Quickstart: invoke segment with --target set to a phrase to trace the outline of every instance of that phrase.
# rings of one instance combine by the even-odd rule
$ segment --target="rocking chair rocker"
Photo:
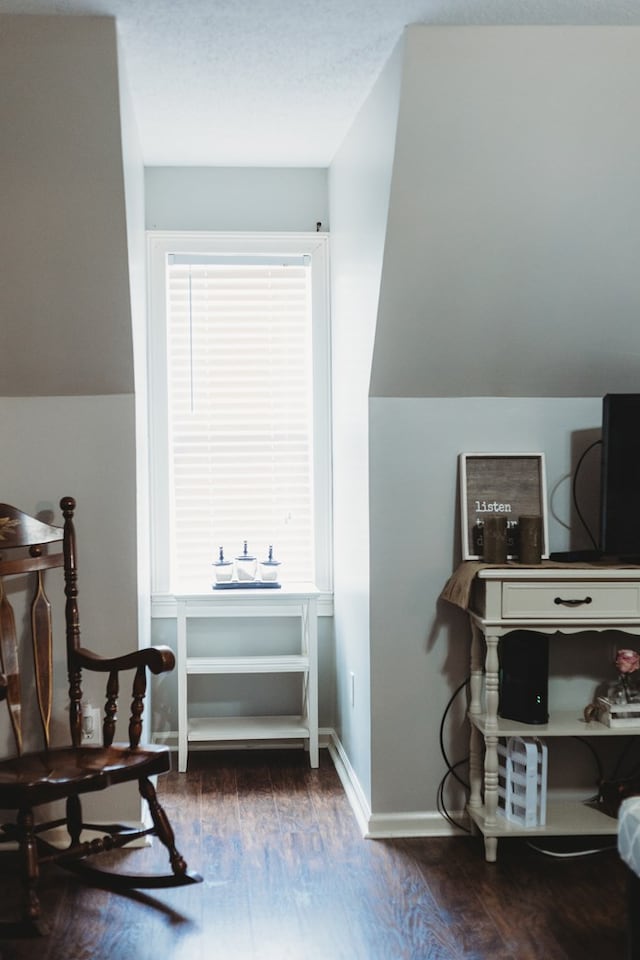
[[[7,702],[17,756],[0,760],[0,809],[16,811],[16,822],[2,826],[0,842],[17,842],[25,896],[24,919],[35,932],[44,932],[37,887],[41,864],[54,861],[97,884],[117,891],[178,886],[198,882],[203,878],[187,869],[187,864],[175,847],[173,831],[150,779],[171,769],[168,748],[140,744],[147,670],[156,675],[173,669],[175,660],[169,647],[152,647],[105,659],[80,645],[75,535],[73,520],[75,501],[69,496],[59,502],[64,518],[64,528],[47,524],[5,504],[0,504],[0,645],[3,672],[0,678],[0,698]],[[52,624],[51,608],[44,586],[44,572],[57,567],[63,567],[71,746],[50,745],[53,679]],[[84,823],[80,796],[129,781],[137,781],[140,794],[148,804],[152,825],[146,829],[131,829],[119,824],[97,825]],[[167,849],[171,872],[165,875],[120,874],[91,865],[87,858],[125,846],[135,839],[155,834]],[[82,744],[82,702],[81,673],[83,669],[107,674],[102,746]],[[34,584],[24,621],[29,621],[34,666],[20,674],[21,642],[17,632],[14,611],[17,592],[28,580]],[[128,743],[114,743],[120,671],[134,670]],[[35,721],[43,731],[43,750],[25,753],[23,743],[30,728],[25,708],[32,705],[39,718]],[[65,799],[66,817],[37,825],[34,818],[35,807]],[[62,849],[43,834],[65,825],[69,841]],[[84,840],[81,833],[86,829],[104,834],[97,839]],[[35,697],[22,687],[30,677],[35,686]]]

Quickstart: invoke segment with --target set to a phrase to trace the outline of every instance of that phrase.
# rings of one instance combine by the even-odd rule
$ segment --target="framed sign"
[[[462,546],[463,560],[482,559],[482,531],[484,520],[492,516],[503,516],[507,519],[508,542],[508,557],[513,558],[516,554],[518,517],[528,515],[540,516],[542,523],[542,557],[548,557],[547,501],[544,453],[539,453],[469,453],[459,455]]]

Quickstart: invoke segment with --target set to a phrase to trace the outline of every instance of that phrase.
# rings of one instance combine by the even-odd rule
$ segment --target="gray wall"
[[[450,695],[469,673],[469,629],[463,613],[437,599],[443,586],[460,559],[459,497],[457,483],[457,457],[460,452],[486,451],[503,452],[544,451],[550,497],[549,530],[552,550],[591,546],[572,515],[569,471],[601,426],[601,399],[593,398],[376,398],[371,401],[370,436],[371,598],[372,805],[374,816],[386,813],[434,811],[436,787],[444,771],[438,740],[439,724]],[[596,690],[583,653],[576,646],[565,680],[572,679],[571,702],[578,716]],[[460,698],[447,724],[445,739],[450,756],[456,761],[466,756],[468,745],[463,719],[464,698]],[[580,489],[595,491],[597,501],[599,456],[596,452],[585,461]],[[610,676],[613,659],[606,644],[600,651],[600,679]],[[453,789],[447,792],[450,809],[459,809],[463,798]],[[550,786],[556,785],[557,759],[551,766]],[[587,517],[597,532],[597,514],[587,511]],[[554,640],[554,650],[576,641]],[[594,788],[594,765],[586,765]],[[573,525],[573,538],[563,524]]]
[[[327,169],[314,168],[202,168],[150,167],[145,172],[147,214],[146,223],[148,230],[259,231],[315,231],[319,221],[324,232],[329,229],[328,212]]]
[[[117,394],[133,391],[133,365],[120,121],[115,23],[110,18],[1,16],[0,45],[0,166],[2,170],[2,225],[0,253],[5,281],[0,289],[4,342],[0,357],[0,396]]]
[[[125,196],[133,361],[135,415],[135,458],[136,507],[134,523],[136,534],[137,572],[138,646],[148,646],[150,642],[150,587],[151,571],[150,548],[149,459],[147,338],[147,314],[146,293],[147,289],[144,170],[135,117],[128,87],[124,57],[118,56],[124,192]]]
[[[335,624],[337,673],[337,732],[368,804],[371,790],[371,721],[377,705],[370,700],[369,545],[370,534],[368,445],[369,429],[368,393],[380,279],[383,260],[395,138],[395,125],[399,106],[403,43],[400,44],[383,72],[331,166],[329,179],[332,229],[332,334]],[[354,674],[354,695],[352,703],[350,674]]]
[[[137,222],[138,252],[142,246],[142,167],[137,160],[130,119],[122,125],[115,22],[109,18],[0,16],[0,125],[4,134],[0,141],[3,276],[12,280],[0,286],[0,314],[3,319],[3,342],[0,360],[0,445],[3,451],[1,499],[30,512],[50,509],[59,521],[58,499],[68,494],[77,498],[80,621],[84,643],[100,652],[118,654],[137,647],[139,641],[137,504],[136,499],[136,435],[131,318],[139,312],[142,278],[140,256],[129,258],[128,215],[132,242]],[[64,633],[57,633],[55,656],[61,707],[53,722],[59,735],[65,736],[66,671],[64,664]],[[119,816],[138,820],[141,805],[136,791],[120,790]],[[86,806],[96,819],[112,815],[114,799],[96,796]],[[87,677],[85,692],[95,702],[103,702],[104,692]],[[126,722],[128,707],[125,694],[120,712]],[[126,196],[123,165],[127,159]],[[130,285],[130,272],[139,278]]]
[[[637,313],[640,285],[632,257],[637,246],[639,188],[637,102],[640,38],[637,29],[413,27],[405,34],[398,119],[376,86],[330,170],[334,300],[335,396],[349,397],[349,412],[336,403],[336,544],[347,544],[340,520],[349,517],[351,553],[358,542],[369,554],[370,579],[355,592],[336,579],[338,718],[348,756],[373,811],[372,826],[389,814],[433,814],[437,784],[445,770],[438,749],[438,727],[447,699],[467,672],[468,629],[463,615],[438,603],[439,592],[460,558],[456,458],[461,451],[545,451],[552,507],[564,521],[551,523],[551,549],[588,545],[562,525],[572,522],[567,477],[582,449],[599,433],[603,392],[637,389],[638,353]],[[369,642],[371,717],[350,708],[344,676]],[[348,466],[359,483],[350,483],[340,465],[356,409],[361,433],[368,432],[369,449],[355,443]],[[455,760],[467,752],[459,708],[446,735]],[[396,149],[385,199],[372,169],[388,157]],[[577,676],[577,697],[589,698],[591,679]],[[341,631],[339,611],[348,606],[354,616],[348,630]],[[371,736],[371,779],[360,749]],[[365,533],[361,490],[370,490]],[[388,219],[372,226],[371,210]],[[371,384],[364,367],[372,356]],[[344,202],[353,193],[359,204]]]
[[[640,276],[635,264],[640,242],[640,130],[635,120],[638,109],[640,28],[634,27],[462,27],[416,27],[409,29],[371,387],[373,396],[582,396],[603,394],[613,383],[620,391],[637,389],[638,357],[628,346],[635,341],[640,303]]]

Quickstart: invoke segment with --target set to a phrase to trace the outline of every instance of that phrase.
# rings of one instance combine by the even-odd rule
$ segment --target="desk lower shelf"
[[[489,728],[487,715],[468,713],[469,721],[485,736],[494,735],[500,737],[523,736],[544,738],[555,737],[598,737],[627,736],[640,733],[640,725],[636,727],[623,726],[619,727],[611,727],[597,721],[586,722],[580,715],[580,710],[560,710],[551,712],[548,724],[528,724],[498,717],[495,726]]]
[[[496,826],[487,827],[484,807],[476,808],[468,806],[467,811],[471,819],[485,836],[502,837],[513,836],[543,836],[616,835],[618,820],[577,800],[547,800],[546,826],[525,827],[509,821],[501,816],[496,816]]]

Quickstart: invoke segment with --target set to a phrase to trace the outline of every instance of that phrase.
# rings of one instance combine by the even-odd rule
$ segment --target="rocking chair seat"
[[[125,743],[108,746],[64,747],[40,751],[0,761],[0,808],[20,808],[28,803],[37,805],[65,798],[71,794],[83,794],[102,790],[112,785],[167,772],[170,768],[170,755],[165,747],[151,745],[132,749]]]

